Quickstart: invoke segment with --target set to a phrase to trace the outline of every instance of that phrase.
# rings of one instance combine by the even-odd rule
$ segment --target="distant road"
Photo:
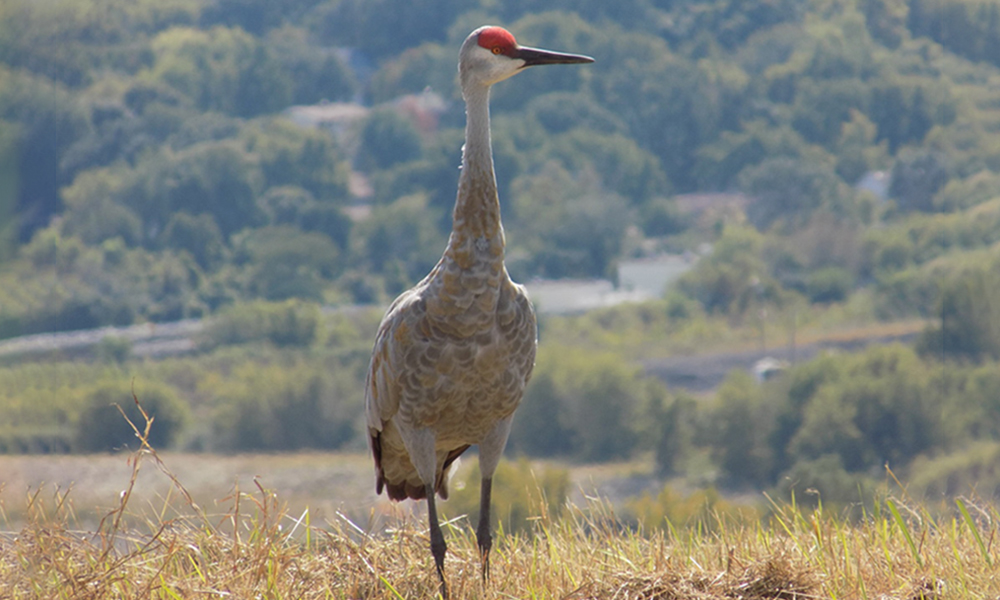
[[[920,333],[916,325],[865,337],[857,336],[840,339],[828,339],[796,346],[794,353],[790,346],[775,347],[763,351],[723,352],[643,360],[641,363],[646,373],[662,380],[670,387],[698,394],[708,393],[718,387],[732,369],[752,370],[757,361],[768,357],[793,363],[811,359],[824,350],[854,351],[868,346],[898,342],[908,344]],[[49,353],[85,354],[105,338],[124,338],[132,343],[132,356],[160,357],[191,352],[196,348],[195,338],[205,325],[201,319],[188,319],[166,323],[151,323],[121,327],[104,327],[95,329],[30,335],[0,341],[0,358]],[[344,307],[330,310],[353,310],[359,307]]]
[[[85,352],[106,338],[123,338],[132,342],[132,354],[139,356],[162,356],[192,351],[195,347],[194,336],[202,330],[204,321],[197,319],[188,319],[179,321],[164,323],[150,323],[121,327],[105,327],[94,329],[37,334],[0,340],[0,358],[52,352],[80,353]]]
[[[662,380],[671,388],[680,389],[698,394],[709,393],[721,384],[730,371],[737,369],[751,371],[758,361],[767,358],[772,358],[793,363],[808,361],[823,351],[856,351],[869,346],[896,343],[910,344],[919,335],[919,331],[904,332],[845,339],[830,339],[796,346],[793,353],[792,346],[785,346],[753,351],[708,354],[651,359],[640,361],[646,373]]]

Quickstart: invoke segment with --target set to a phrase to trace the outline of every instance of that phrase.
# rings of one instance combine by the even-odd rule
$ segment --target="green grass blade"
[[[392,585],[384,576],[380,576],[379,578],[382,583],[392,592],[393,596],[399,600],[405,600],[404,598]]]
[[[897,525],[901,530],[910,549],[912,554],[919,565],[923,567],[923,561],[907,525],[893,501],[887,498],[886,503]]]
[[[981,553],[988,564],[992,566],[993,562],[985,543],[980,534],[979,530],[961,498],[956,498],[955,501],[964,520],[967,526],[972,533]]]

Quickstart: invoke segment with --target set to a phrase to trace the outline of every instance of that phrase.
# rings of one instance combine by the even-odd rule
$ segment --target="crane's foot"
[[[482,578],[484,585],[488,582],[490,574],[489,567],[489,559],[492,542],[492,538],[487,522],[487,526],[484,531],[482,523],[477,531],[477,541],[481,556],[482,574]]]
[[[431,552],[434,558],[436,569],[440,582],[441,595],[444,600],[448,600],[447,586],[444,571],[444,560],[446,552],[446,545],[443,536],[439,527],[432,527],[431,534]]]

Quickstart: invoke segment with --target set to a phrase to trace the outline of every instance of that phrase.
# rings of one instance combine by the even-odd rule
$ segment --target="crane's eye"
[[[492,49],[492,53],[495,55],[499,55],[503,53],[503,52],[502,48],[498,46],[494,46]]]

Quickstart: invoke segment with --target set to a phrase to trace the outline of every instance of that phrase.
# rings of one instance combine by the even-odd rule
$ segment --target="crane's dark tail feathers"
[[[384,488],[389,498],[395,501],[401,501],[408,498],[418,500],[426,498],[426,489],[423,484],[413,484],[407,481],[397,483],[386,481],[381,462],[381,440],[379,435],[372,435],[371,440],[371,446],[377,472],[376,489],[377,495],[381,494]],[[447,485],[449,468],[454,461],[470,447],[470,445],[464,445],[449,452],[444,461],[442,470],[438,475],[435,484],[435,491],[439,497],[446,500],[449,494]]]

